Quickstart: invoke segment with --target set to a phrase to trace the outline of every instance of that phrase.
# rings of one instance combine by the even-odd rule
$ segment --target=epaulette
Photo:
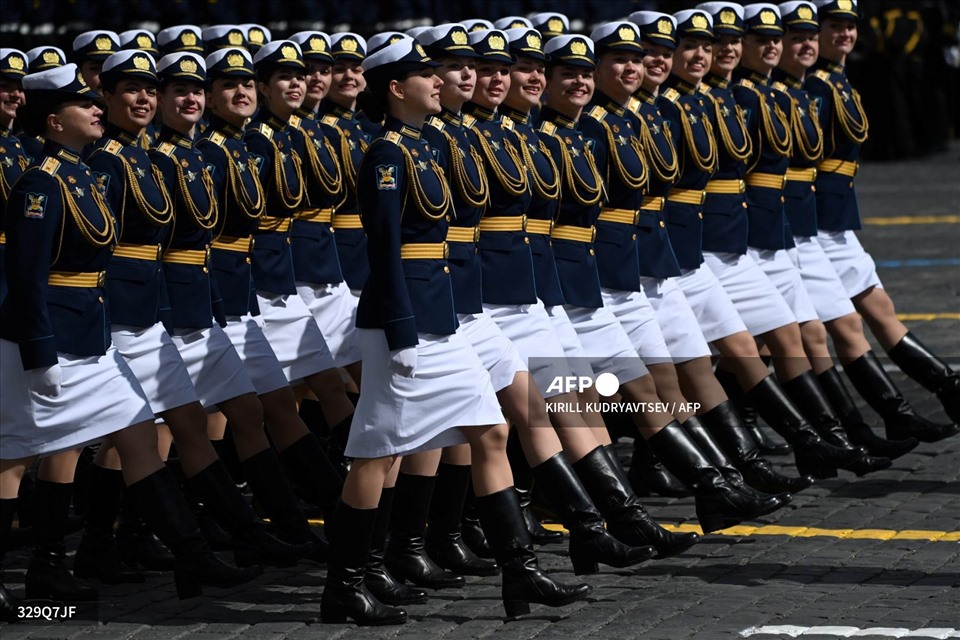
[[[258,123],[257,130],[269,140],[272,140],[273,135],[274,131],[272,127],[271,127],[265,123]]]
[[[40,166],[40,170],[52,176],[56,175],[61,165],[60,161],[51,157],[47,157],[44,161]]]
[[[738,85],[748,88],[754,88],[754,83],[750,80],[746,78],[743,78],[738,81]]]
[[[208,139],[212,143],[217,146],[221,146],[225,143],[227,138],[222,134],[218,132],[212,132]]]
[[[156,150],[160,153],[167,156],[172,156],[176,148],[174,144],[167,142],[163,142],[157,146]]]
[[[821,69],[817,70],[813,73],[813,76],[825,82],[829,83],[830,79],[830,73],[825,70]]]
[[[427,125],[431,126],[440,131],[443,131],[445,124],[440,118],[435,116],[431,116],[427,121]]]
[[[773,89],[783,92],[788,92],[788,87],[783,83],[779,81],[774,81],[771,85]]]
[[[463,114],[462,119],[462,124],[464,128],[473,128],[477,121],[475,117],[469,114]]]
[[[300,128],[301,126],[302,120],[299,116],[291,115],[288,122],[291,127],[296,128]]]
[[[545,133],[548,135],[554,135],[557,129],[556,125],[551,122],[545,121],[541,123],[538,131]]]
[[[681,95],[675,88],[669,88],[661,94],[662,97],[670,102],[675,103],[679,99]]]
[[[700,86],[699,87],[701,92],[705,94],[709,94],[712,90],[711,86],[705,83],[701,82]]]
[[[607,114],[607,112],[602,106],[596,105],[588,111],[588,115],[598,121],[603,121]]]
[[[638,99],[634,97],[630,97],[627,102],[626,107],[628,110],[635,114],[639,112],[642,102]]]
[[[508,130],[514,130],[514,122],[511,118],[505,117],[500,120],[502,130],[503,129]]]
[[[402,146],[401,142],[402,138],[401,134],[397,132],[393,131],[389,131],[384,134],[383,139],[394,144],[398,146]]]
[[[120,155],[121,150],[123,149],[123,145],[118,141],[114,140],[109,140],[101,149],[113,155]]]
[[[336,126],[338,121],[337,116],[330,114],[321,117],[321,122],[329,126]]]

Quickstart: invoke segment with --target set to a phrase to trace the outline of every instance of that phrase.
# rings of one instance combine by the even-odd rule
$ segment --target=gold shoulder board
[[[740,85],[747,88],[754,88],[754,83],[748,79],[747,78],[744,78],[740,79],[739,84]]]
[[[501,119],[501,128],[508,130],[514,130],[514,121],[509,118],[505,117]]]
[[[442,131],[444,129],[445,123],[439,118],[435,116],[432,116],[427,120],[427,124],[433,127],[438,130]]]
[[[269,140],[271,140],[274,132],[270,126],[265,123],[260,123],[256,129]]]
[[[110,140],[103,148],[104,151],[113,155],[119,155],[123,147],[121,143],[115,140]]]
[[[476,118],[469,114],[464,114],[462,117],[462,125],[467,128],[472,128],[476,123]]]
[[[209,138],[212,143],[218,146],[223,146],[227,138],[222,134],[218,132],[213,132]]]
[[[829,82],[830,78],[830,73],[825,70],[821,69],[814,72],[813,76],[825,82]]]
[[[783,83],[779,81],[774,81],[771,86],[775,89],[782,92],[787,92],[787,86]]]
[[[597,105],[597,106],[592,107],[588,113],[589,116],[599,121],[603,120],[607,114],[606,110],[602,106]]]
[[[384,134],[384,139],[398,146],[402,146],[401,143],[402,136],[397,132],[393,131],[390,131]]]
[[[291,115],[289,119],[289,125],[294,128],[300,128],[302,121],[300,117],[295,115]]]
[[[60,161],[48,156],[41,165],[40,169],[45,172],[52,176],[56,175],[61,165]]]
[[[321,123],[331,126],[337,126],[338,118],[334,115],[326,115],[321,118]]]
[[[676,102],[679,98],[681,94],[677,90],[670,88],[665,91],[662,95],[665,99],[671,102]]]
[[[632,97],[627,100],[626,108],[630,111],[635,114],[639,112],[641,104],[642,104],[640,100],[634,97]]]
[[[549,135],[553,135],[556,131],[557,126],[550,122],[544,121],[539,128],[539,132],[540,131]]]
[[[707,84],[702,82],[699,87],[701,92],[705,94],[709,94],[712,90],[711,86]]]
[[[160,153],[167,156],[172,156],[176,146],[168,142],[165,142],[158,145],[157,150]]]

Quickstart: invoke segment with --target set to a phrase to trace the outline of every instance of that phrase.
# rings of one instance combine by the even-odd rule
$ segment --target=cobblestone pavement
[[[862,637],[900,637],[907,630],[940,628],[941,632],[925,631],[926,637],[950,637],[948,629],[960,629],[960,542],[909,538],[937,536],[908,531],[957,532],[960,515],[960,437],[934,445],[923,445],[887,470],[860,480],[845,472],[798,495],[791,506],[754,524],[808,527],[797,535],[713,535],[680,557],[644,564],[634,570],[608,570],[587,579],[595,588],[590,600],[556,610],[538,607],[522,620],[503,622],[498,578],[469,578],[466,589],[438,592],[428,604],[409,607],[411,621],[404,626],[370,630],[348,625],[321,625],[318,619],[324,569],[312,566],[273,571],[251,585],[183,602],[176,599],[170,574],[150,576],[146,584],[103,588],[97,622],[48,623],[43,621],[2,627],[2,640],[32,639],[133,640],[304,640],[370,638],[482,638],[557,640],[579,637],[664,639],[738,637],[746,630],[767,625],[795,625],[793,635],[804,627],[843,626],[803,638],[830,638],[857,628],[899,628]],[[902,313],[925,319],[907,321],[912,330],[957,367],[960,361],[960,145],[948,154],[921,162],[865,166],[857,178],[866,225],[859,237],[880,264],[880,275]],[[692,501],[652,498],[646,504],[663,523],[694,525]],[[561,579],[574,580],[563,546],[541,547],[541,563]],[[944,418],[938,403],[916,385],[894,374],[905,393],[927,415]],[[894,530],[902,533],[888,540],[817,535],[811,528],[838,530]],[[7,557],[7,583],[20,593],[27,558],[22,550]]]

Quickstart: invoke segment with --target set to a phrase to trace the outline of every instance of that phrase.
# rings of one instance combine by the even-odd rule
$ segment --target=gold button
[[[748,208],[748,204],[745,202],[743,202],[742,205],[743,208],[746,209]]]
[[[245,261],[247,264],[251,264],[251,260],[250,257],[246,257],[245,260]]]
[[[852,180],[850,183],[849,181],[849,187],[852,188],[854,187],[854,184]]]
[[[637,235],[636,234],[632,234],[632,240],[636,241],[637,237]]]
[[[446,216],[445,217],[446,221],[449,222],[451,221],[451,217],[452,216],[448,215]]]
[[[594,248],[593,250],[592,247],[589,251],[589,254],[592,256],[596,255],[595,254]]]
[[[661,228],[665,228],[665,221],[661,220],[659,223],[659,225]]]
[[[703,219],[703,217],[704,217],[702,212],[699,212],[698,215],[699,219]]]
[[[101,296],[98,297],[98,302],[102,303],[104,302],[104,298]]]
[[[781,196],[781,203],[784,203],[785,201],[785,197],[783,196]]]
[[[815,185],[810,185],[811,191],[816,192],[816,189]]]
[[[287,244],[292,244],[292,238],[288,237],[286,239]]]
[[[332,227],[329,228],[331,234],[335,233],[335,229]]]
[[[203,267],[203,272],[205,273],[209,273],[209,269],[207,267]]]
[[[443,270],[444,270],[445,273],[450,273],[450,269],[449,266],[444,266]]]
[[[529,237],[524,237],[524,240],[525,244],[530,244],[530,242]]]

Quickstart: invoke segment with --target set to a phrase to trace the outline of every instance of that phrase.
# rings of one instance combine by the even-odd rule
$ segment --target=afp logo
[[[557,393],[582,392],[590,388],[595,388],[599,396],[610,397],[617,393],[621,383],[615,374],[607,372],[596,376],[558,376],[553,379],[546,390],[546,394]]]

